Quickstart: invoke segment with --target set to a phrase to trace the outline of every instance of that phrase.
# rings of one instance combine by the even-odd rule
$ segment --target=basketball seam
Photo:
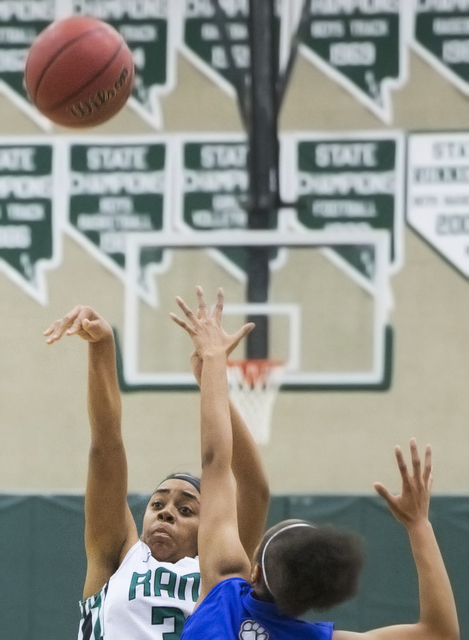
[[[98,31],[106,31],[106,29],[100,26],[90,30],[82,33],[71,40],[64,45],[56,52],[54,56],[45,67],[42,72],[37,83],[34,96],[32,101],[35,101],[37,97],[40,85],[46,73],[50,67],[65,50],[71,46],[76,42],[86,36],[90,34],[94,33]]]
[[[87,86],[92,83],[110,66],[117,56],[123,47],[125,43],[123,41],[115,53],[105,66],[97,73],[78,89],[73,93],[68,96],[60,102],[52,106],[47,108],[49,112],[59,108],[67,102],[72,99],[82,91]]]

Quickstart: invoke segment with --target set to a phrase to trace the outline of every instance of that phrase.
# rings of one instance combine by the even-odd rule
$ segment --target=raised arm
[[[236,481],[237,489],[237,506],[239,537],[248,557],[252,559],[255,551],[264,532],[270,497],[268,481],[257,446],[245,422],[230,398],[229,405],[233,442],[231,467]],[[196,350],[191,357],[192,370],[200,387],[203,362]]]
[[[380,483],[375,483],[375,490],[385,499],[395,518],[406,527],[408,534],[418,574],[420,606],[420,621],[414,624],[390,626],[363,633],[355,633],[343,631],[334,632],[333,640],[353,640],[357,639],[376,640],[459,640],[459,629],[455,604],[450,583],[444,564],[431,524],[428,519],[428,514],[432,476],[431,455],[430,446],[426,448],[424,465],[422,470],[415,440],[412,438],[410,445],[413,471],[413,475],[409,474],[401,449],[396,446],[396,457],[402,480],[401,495],[394,496]]]
[[[77,335],[88,342],[88,410],[91,432],[91,441],[85,502],[85,544],[87,559],[87,572],[83,595],[85,599],[97,593],[117,569],[125,553],[139,539],[136,526],[127,503],[127,461],[121,431],[121,403],[117,376],[114,337],[110,325],[90,307],[77,306],[63,318],[55,321],[44,333],[49,345],[61,339],[63,335]]]
[[[197,287],[199,309],[197,317],[181,299],[177,297],[177,302],[189,320],[190,324],[171,314],[172,318],[189,333],[196,349],[203,361],[201,380],[201,445],[202,467],[201,494],[201,512],[198,538],[202,588],[201,599],[220,581],[236,574],[248,579],[250,571],[250,563],[239,537],[236,501],[236,485],[231,466],[232,460],[233,439],[227,388],[226,371],[227,353],[253,328],[252,324],[245,325],[236,335],[228,336],[221,327],[221,317],[223,305],[223,291],[218,291],[217,304],[212,314],[208,313],[201,288]]]

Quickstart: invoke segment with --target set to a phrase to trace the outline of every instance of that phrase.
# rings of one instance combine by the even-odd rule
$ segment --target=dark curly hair
[[[280,610],[285,613],[296,617],[303,614],[310,609],[325,610],[352,597],[357,591],[358,579],[364,560],[361,538],[357,535],[331,526],[315,526],[305,521],[292,520],[283,522],[266,532],[257,554],[256,560],[263,570],[264,586]]]

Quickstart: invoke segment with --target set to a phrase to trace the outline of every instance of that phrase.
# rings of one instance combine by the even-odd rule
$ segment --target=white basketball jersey
[[[192,613],[199,594],[200,586],[199,564],[198,559],[185,557],[176,563],[159,562],[152,557],[149,547],[139,540],[128,552],[119,568],[98,594],[82,601],[80,605],[81,618],[78,640],[152,640],[179,639],[185,619]]]

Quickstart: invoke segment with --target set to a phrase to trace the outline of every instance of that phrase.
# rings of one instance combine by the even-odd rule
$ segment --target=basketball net
[[[228,385],[230,396],[250,430],[256,443],[263,446],[269,442],[271,430],[272,409],[282,381],[284,368],[283,363],[273,360],[261,359],[257,360],[228,361],[227,373]]]

